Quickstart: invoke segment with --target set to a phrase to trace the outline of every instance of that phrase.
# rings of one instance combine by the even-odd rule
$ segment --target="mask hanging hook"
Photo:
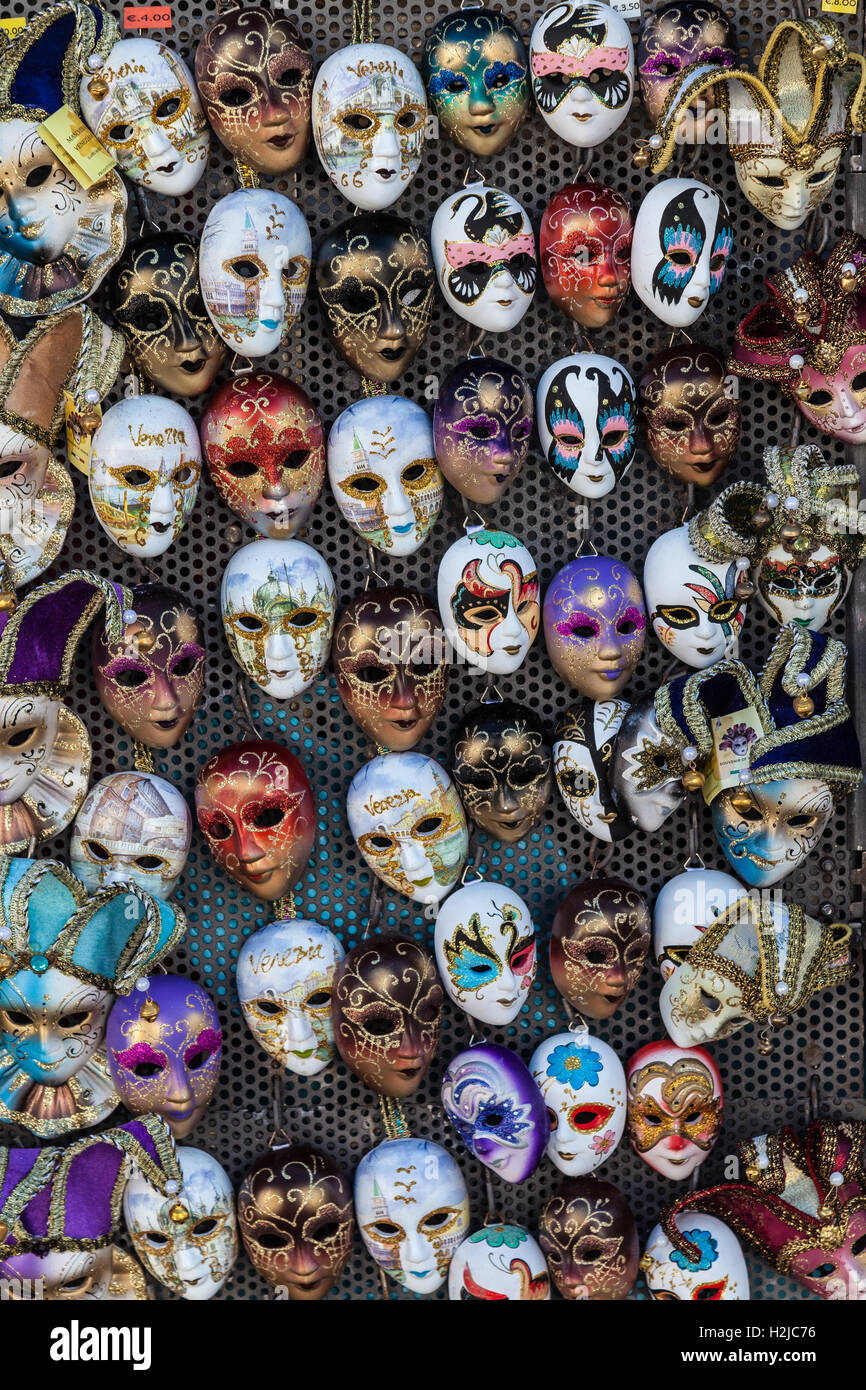
[[[595,838],[589,857],[590,871],[590,877],[594,878],[599,876],[600,871],[606,868],[614,852],[613,842],[605,843]],[[600,848],[604,843],[604,849]]]
[[[385,584],[385,580],[375,568],[375,550],[369,542],[365,542],[365,568],[366,572],[364,586],[365,592],[369,587],[372,580],[380,586]]]
[[[378,880],[374,875],[372,879],[368,905],[367,920],[362,935],[362,939],[366,939],[370,932],[377,929],[381,917],[382,903]]]
[[[483,1222],[483,1226],[498,1225],[503,1224],[503,1219],[497,1208],[492,1175],[489,1169],[485,1167],[485,1188],[487,1207]]]
[[[490,704],[503,703],[503,697],[495,684],[493,672],[487,674],[486,684],[480,698],[481,705]]]
[[[238,672],[235,681],[235,691],[242,710],[242,721],[255,739],[262,740],[262,735],[254,720],[250,706],[246,680],[242,672]]]

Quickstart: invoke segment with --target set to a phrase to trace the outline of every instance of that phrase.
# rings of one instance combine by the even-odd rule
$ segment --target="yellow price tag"
[[[89,476],[93,434],[83,432],[79,427],[76,403],[71,392],[64,388],[63,394],[64,414],[66,430],[67,452],[69,462],[85,476]],[[89,408],[101,419],[103,415],[99,404]]]
[[[27,21],[25,17],[21,16],[15,16],[11,17],[0,18],[0,27],[7,35],[10,39],[14,37],[26,27]]]
[[[821,7],[822,11],[853,16],[857,11],[857,0],[822,0]]]
[[[38,131],[44,141],[83,187],[87,189],[107,175],[116,163],[115,159],[101,144],[70,107],[65,104],[38,126]]]

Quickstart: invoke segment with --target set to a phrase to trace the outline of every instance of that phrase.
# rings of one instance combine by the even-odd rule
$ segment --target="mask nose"
[[[164,674],[154,669],[153,677],[154,687],[151,709],[152,715],[164,719],[175,717],[179,712],[179,704],[173,689]]]
[[[495,113],[495,101],[487,90],[481,77],[471,81],[468,109],[469,115],[477,117]]]
[[[173,152],[173,146],[159,128],[155,126],[149,126],[141,132],[141,141],[142,149],[149,159],[153,160],[169,152]]]
[[[689,435],[689,446],[690,452],[694,455],[709,455],[711,448],[711,440],[702,422],[698,421]]]
[[[856,399],[846,387],[843,386],[838,389],[838,399],[840,408],[840,412],[843,418],[850,419],[858,414],[860,407]]]
[[[184,1244],[175,1247],[174,1258],[176,1267],[179,1274],[193,1275],[206,1263],[204,1252],[191,1245]]]
[[[617,283],[616,269],[611,252],[609,250],[605,255],[598,272],[597,279],[599,285],[610,288],[615,286]]]
[[[264,851],[256,839],[255,834],[242,825],[236,829],[238,840],[237,854],[241,863],[248,866],[265,857]]]
[[[373,141],[371,148],[374,159],[389,161],[395,161],[399,159],[400,151],[400,146],[394,126],[390,121],[383,120]]]
[[[414,515],[409,497],[400,483],[396,480],[388,484],[382,498],[383,512],[392,525],[402,525],[412,519]]]
[[[309,1020],[303,1010],[297,1009],[289,1009],[287,1014],[286,1025],[287,1038],[290,1043],[296,1043],[304,1041],[312,1035]]]
[[[6,196],[8,213],[11,221],[19,226],[25,225],[31,220],[36,210],[36,201],[31,197],[10,192]]]
[[[688,1142],[685,1138],[678,1134],[674,1133],[667,1139],[667,1149],[669,1153],[680,1153],[688,1147]]]
[[[189,318],[183,313],[172,317],[171,323],[172,329],[172,344],[175,351],[179,355],[197,352],[201,353],[201,343],[194,331]]]
[[[430,867],[422,847],[415,840],[405,840],[400,843],[399,850],[399,857],[402,869],[408,875],[418,875],[423,871],[428,871]]]
[[[269,479],[264,484],[261,491],[264,499],[269,500],[281,500],[287,496],[290,490],[284,486],[281,479],[274,479],[273,481]]]
[[[402,320],[390,304],[385,303],[381,307],[378,330],[379,339],[396,343],[405,340],[405,330]]]
[[[392,706],[398,708],[406,710],[413,710],[417,708],[418,702],[414,683],[404,670],[398,669],[393,691]]]
[[[507,267],[502,266],[491,279],[490,284],[499,292],[503,294],[509,292],[515,288],[515,282],[511,273]]]
[[[156,486],[152,495],[149,514],[151,520],[161,520],[165,518],[172,519],[174,512],[174,501],[172,487],[166,483],[161,483]]]
[[[265,644],[265,654],[266,660],[269,664],[296,665],[294,642],[288,634],[277,632],[267,638]]]

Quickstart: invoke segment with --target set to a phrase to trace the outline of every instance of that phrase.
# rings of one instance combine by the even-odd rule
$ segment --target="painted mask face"
[[[797,404],[805,417],[823,433],[851,444],[861,444],[866,436],[866,348],[862,341],[846,349],[835,371],[827,373],[808,361],[801,370],[799,384],[807,393],[804,399],[797,398]]]
[[[185,866],[191,839],[191,816],[185,800],[172,784],[151,773],[122,771],[108,776],[92,786],[73,824],[69,863],[77,877],[91,891],[119,883],[133,882],[156,898],[170,899]]]
[[[588,328],[600,328],[611,322],[623,305],[630,283],[631,248],[634,226],[629,204],[618,191],[592,181],[569,184],[552,196],[544,212],[540,226],[539,243],[543,278],[548,295],[572,320]]]
[[[451,1154],[432,1141],[410,1138],[384,1142],[363,1157],[356,1172],[354,1191],[356,1214],[363,1242],[375,1262],[395,1281],[414,1293],[432,1293],[444,1284],[451,1258],[469,1228],[469,1201],[464,1177]]]
[[[510,701],[479,705],[463,717],[452,734],[450,766],[467,814],[475,824],[505,843],[515,843],[524,839],[539,822],[547,807],[552,789],[552,752],[548,735],[534,711]]]
[[[609,6],[584,0],[565,0],[548,8],[536,22],[529,44],[533,94],[544,121],[561,139],[580,148],[595,148],[617,130],[628,114],[634,89],[635,71],[633,43],[626,20]]]
[[[198,774],[195,796],[196,814],[201,830],[219,867],[254,896],[264,901],[274,901],[288,893],[304,871],[314,843],[316,818],[312,791],[303,766],[295,756],[277,742],[252,740],[223,749],[208,761]]]
[[[201,451],[197,428],[191,415],[174,401],[152,395],[141,395],[121,400],[106,412],[93,438],[89,480],[90,499],[101,527],[125,553],[145,560],[163,554],[180,533],[195,504],[201,472]]]
[[[331,1006],[335,1044],[344,1062],[369,1087],[380,1094],[399,1099],[414,1094],[429,1069],[439,1042],[443,995],[431,956],[411,938],[398,936],[377,936],[358,942],[336,966]]]
[[[621,880],[609,878],[591,878],[573,887],[559,907],[551,929],[550,948],[551,971],[556,987],[569,1004],[581,1014],[597,1019],[609,1018],[619,1009],[640,978],[650,943],[650,916],[647,902],[640,893]]]
[[[719,1136],[722,1119],[722,1078],[709,1053],[701,1048],[681,1049],[667,1042],[657,1042],[643,1047],[631,1058],[626,1070],[628,1089],[627,1132],[635,1152],[655,1171],[674,1181],[684,1181],[704,1162]]]
[[[803,557],[793,555],[781,545],[771,547],[757,565],[756,582],[759,601],[766,612],[781,625],[792,623],[815,632],[821,631],[846,595],[851,583],[852,573],[837,550],[821,544]]]
[[[137,991],[117,1000],[108,1019],[106,1040],[109,1069],[121,1100],[131,1114],[157,1113],[165,1119],[175,1139],[185,1139],[201,1119],[215,1092],[220,1070],[223,1040],[216,1008],[209,994],[184,976],[154,975],[145,994]]]
[[[442,503],[444,483],[434,455],[433,432],[430,417],[420,406],[401,396],[372,396],[347,407],[335,421],[328,438],[327,459],[330,484],[342,516],[357,534],[381,551],[396,556],[415,554],[435,525]]]
[[[447,304],[462,318],[484,331],[509,332],[523,317],[532,302],[538,271],[533,228],[524,208],[510,195],[477,181],[449,197],[439,207],[431,224],[430,241],[438,282]]]
[[[659,181],[643,198],[635,222],[631,269],[634,288],[641,301],[663,322],[673,327],[687,327],[696,322],[723,283],[728,259],[733,247],[733,224],[727,206],[718,194],[699,181],[678,178]]]
[[[44,839],[60,832],[70,823],[84,799],[89,779],[91,752],[89,737],[80,719],[60,701],[41,695],[0,696],[0,851],[7,853],[24,853],[31,838]]]
[[[287,378],[267,372],[235,375],[212,396],[201,420],[202,449],[213,480],[225,504],[263,536],[279,541],[291,538],[306,525],[323,485],[325,473],[324,433],[320,417],[309,395]]]
[[[385,754],[364,765],[354,776],[347,793],[347,812],[350,830],[370,870],[392,889],[420,903],[439,903],[451,889],[463,868],[468,850],[468,834],[462,805],[450,777],[435,760],[412,751]]]
[[[358,216],[341,225],[321,244],[316,261],[316,284],[331,337],[338,352],[365,377],[390,384],[411,364],[426,336],[432,310],[435,275],[427,241],[412,224],[392,216]]]
[[[491,505],[497,502],[522,468],[528,456],[533,420],[533,401],[531,389],[526,379],[513,368],[489,358],[481,357],[464,360],[448,374],[440,389],[433,415],[433,432],[436,457],[443,474],[461,495],[480,505]]]
[[[448,646],[435,607],[421,593],[400,587],[364,590],[342,613],[334,631],[333,662],[338,692],[353,719],[376,744],[398,753],[414,747],[426,733],[443,705],[448,681]]]
[[[427,35],[424,57],[425,84],[433,112],[449,137],[475,155],[498,154],[513,137],[527,113],[529,103],[528,56],[523,40],[515,25],[497,10],[478,9],[461,10],[438,21]]]
[[[607,1044],[587,1033],[564,1032],[548,1038],[537,1047],[530,1061],[530,1070],[545,1099],[550,1120],[550,1133],[546,1153],[557,1169],[570,1176],[586,1175],[603,1164],[621,1141],[626,1119],[626,1086],[623,1068],[615,1053]]]
[[[439,972],[449,997],[472,1018],[496,1026],[503,1026],[515,1020],[529,996],[536,972],[536,945],[535,926],[527,905],[513,890],[497,883],[477,881],[460,888],[440,908],[435,924],[434,945]]]
[[[312,921],[294,920],[271,923],[248,936],[240,949],[236,971],[237,992],[245,1020],[261,1047],[290,1071],[303,1076],[319,1075],[329,1065],[335,1054],[331,1016],[331,998],[335,965],[344,954],[341,944],[329,930]]]
[[[720,357],[711,349],[697,345],[664,349],[651,359],[640,378],[639,397],[649,451],[658,465],[685,483],[706,487],[716,481],[735,453],[740,438],[741,409],[733,378],[728,374]]]
[[[303,306],[309,283],[312,247],[308,224],[296,204],[280,193],[264,189],[242,188],[215,201],[202,231],[200,259],[201,287],[206,309],[219,336],[233,350],[253,359],[277,353]]]
[[[668,881],[659,892],[653,910],[653,956],[665,982],[686,958],[688,951],[709,925],[735,902],[746,895],[746,890],[730,874],[702,868],[687,869]]]
[[[640,1250],[634,1217],[625,1199],[616,1187],[604,1181],[583,1178],[563,1183],[546,1202],[539,1220],[539,1240],[554,1282],[562,1297],[570,1301],[621,1301],[627,1298],[638,1275]]]
[[[539,581],[535,561],[527,548],[510,533],[483,528],[473,529],[450,546],[440,562],[437,588],[440,614],[448,638],[458,658],[491,674],[510,674],[521,667],[540,627]]]
[[[748,157],[736,158],[734,165],[738,185],[745,196],[772,224],[786,231],[796,230],[827,198],[837,177],[842,151],[837,144],[821,152],[804,168],[793,166],[785,155],[762,152]]]
[[[545,640],[552,663],[563,679],[583,694],[604,701],[619,694],[635,670],[643,650],[646,626],[646,611],[639,582],[634,574],[621,562],[604,556],[585,556],[569,562],[555,577],[546,591],[543,612]]]
[[[157,193],[178,196],[189,192],[204,174],[209,150],[209,131],[192,76],[179,54],[159,41],[146,38],[128,38],[115,43],[99,71],[108,86],[107,94],[97,100],[90,91],[92,75],[82,77],[79,92],[83,120],[130,180]]]
[[[713,825],[717,840],[731,868],[751,887],[767,887],[787,877],[817,845],[833,814],[834,802],[830,785],[816,776],[769,781],[763,784],[749,783],[746,788],[751,804],[746,810],[733,806],[732,797],[740,792],[740,788],[725,788],[712,802]]]
[[[500,1300],[550,1301],[550,1278],[542,1251],[533,1237],[524,1228],[494,1222],[469,1235],[454,1252],[449,1269],[449,1297],[451,1301]]]
[[[522,1060],[513,1052],[497,1044],[483,1042],[470,1047],[452,1059],[444,1074],[441,1093],[445,1113],[461,1139],[475,1158],[506,1182],[518,1183],[530,1176],[542,1159],[549,1131],[546,1108],[536,1084]]]
[[[611,788],[614,741],[630,706],[623,700],[595,701],[583,696],[561,716],[554,731],[553,752],[555,777],[560,794],[568,810],[581,826],[598,839],[610,843],[623,838],[631,831],[630,823],[617,809]]]
[[[678,660],[695,669],[705,669],[724,657],[737,655],[738,641],[746,616],[746,602],[736,597],[735,588],[739,578],[736,559],[711,561],[701,557],[690,544],[687,524],[665,533],[654,542],[646,556],[643,579],[647,607],[656,636]]]
[[[536,403],[540,443],[551,469],[569,488],[580,496],[593,499],[607,495],[624,474],[632,459],[637,439],[637,393],[631,374],[611,358],[592,353],[578,353],[559,360],[546,370],[537,386]]]
[[[351,1184],[343,1172],[324,1153],[303,1144],[269,1149],[245,1177],[238,1194],[238,1222],[244,1247],[256,1270],[274,1287],[287,1289],[291,1301],[315,1301],[324,1297],[340,1278],[350,1255],[355,1226]]]
[[[155,1280],[188,1301],[209,1300],[222,1288],[238,1255],[238,1240],[233,1191],[225,1171],[213,1157],[203,1151],[181,1145],[176,1151],[184,1179],[180,1191],[164,1198],[142,1175],[131,1176],[124,1189],[123,1208],[125,1221],[139,1259]]]
[[[300,541],[260,539],[235,551],[224,571],[221,592],[223,623],[228,645],[239,666],[260,688],[276,699],[291,699],[310,687],[327,664],[336,612],[336,589],[331,571],[317,551]]]
[[[654,1226],[639,1264],[651,1299],[658,1301],[703,1301],[748,1300],[750,1296],[748,1272],[740,1245],[730,1228],[717,1218],[701,1213],[688,1213],[674,1215],[676,1226],[701,1252],[700,1261],[692,1262],[683,1254],[674,1248],[660,1225]]]
[[[665,821],[682,803],[685,797],[677,751],[664,738],[654,712],[652,696],[630,707],[624,718],[614,746],[613,765],[611,783],[615,802],[625,817],[635,826],[647,832],[658,830]]]
[[[637,65],[641,97],[646,112],[653,124],[658,122],[668,96],[684,69],[693,64],[731,68],[737,65],[737,38],[731,22],[725,13],[707,0],[677,0],[645,16],[637,49]]]
[[[92,641],[92,669],[99,698],[108,712],[133,738],[152,748],[167,748],[177,744],[189,728],[203,692],[205,669],[203,634],[197,618],[183,595],[163,584],[143,584],[132,588],[135,621],[125,625],[123,637],[118,643],[109,643],[97,626]]]
[[[0,1263],[0,1277],[9,1282],[4,1289],[8,1301],[19,1301],[14,1281],[30,1281],[29,1287],[39,1287],[41,1301],[134,1301],[147,1299],[144,1273],[131,1257],[114,1245],[108,1245],[91,1250],[50,1251],[44,1254],[26,1253]],[[21,1298],[29,1300],[33,1295],[22,1290]]]
[[[200,39],[195,56],[195,78],[207,118],[222,145],[250,169],[270,175],[282,174],[299,165],[309,140],[312,84],[312,58],[309,45],[286,14],[274,14],[265,7],[244,5],[222,11]]]
[[[50,1092],[44,1096],[41,1114],[45,1119],[64,1115],[64,1102],[76,1098],[76,1088],[68,1085],[96,1056],[104,1041],[106,1022],[114,997],[113,993],[84,982],[53,967],[40,974],[31,969],[20,970],[0,980],[0,1040],[7,1064],[11,1060],[15,1065],[11,1080],[3,1074],[0,1097],[7,1104],[10,1099],[6,1084],[20,1083],[24,1077]]]

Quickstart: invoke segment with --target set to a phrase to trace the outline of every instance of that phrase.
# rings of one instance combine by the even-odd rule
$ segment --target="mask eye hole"
[[[340,1229],[339,1223],[333,1221],[326,1222],[315,1228],[311,1233],[314,1239],[319,1242],[326,1242],[334,1238],[338,1233]]]
[[[129,141],[134,135],[134,126],[124,123],[119,123],[110,127],[107,133],[108,139],[115,144],[123,144]]]
[[[782,190],[785,186],[785,181],[781,176],[764,175],[762,176],[756,176],[756,181],[766,188],[776,190]]]
[[[130,666],[122,669],[113,676],[114,682],[122,687],[131,689],[139,687],[146,683],[149,678],[149,673],[143,668]]]
[[[232,834],[232,828],[229,822],[220,815],[214,815],[209,818],[206,832],[210,838],[219,841],[224,841],[229,839]]]
[[[291,452],[283,459],[283,467],[290,469],[297,469],[303,466],[307,461],[310,451],[306,449],[299,449]]]
[[[81,1290],[87,1286],[90,1280],[90,1275],[86,1274],[81,1276],[67,1280],[60,1287],[64,1295],[71,1295]]]
[[[232,477],[239,478],[246,478],[254,476],[258,471],[257,465],[247,460],[236,460],[226,466],[226,470]]]
[[[184,1058],[185,1064],[190,1071],[195,1071],[201,1068],[213,1054],[208,1048],[203,1047]]]
[[[315,1009],[322,1009],[329,1005],[331,997],[331,992],[325,988],[312,992],[304,1001],[305,1006]]]
[[[156,871],[166,866],[166,861],[160,856],[146,854],[136,857],[134,862],[137,867],[148,872]]]
[[[382,484],[381,480],[373,475],[365,475],[357,475],[347,480],[348,485],[357,492],[363,494],[372,494],[380,491]]]
[[[172,676],[180,679],[184,679],[192,674],[198,663],[198,658],[191,655],[182,657],[173,663],[171,670]]]
[[[450,1208],[444,1208],[427,1215],[423,1222],[423,1226],[426,1231],[436,1231],[443,1227],[451,1218],[453,1213]]]
[[[314,609],[298,609],[292,614],[290,622],[293,627],[305,628],[315,625],[318,619],[318,615]]]
[[[151,479],[150,474],[144,470],[139,468],[132,467],[121,470],[120,477],[124,485],[133,489],[140,489],[147,486]]]
[[[0,480],[4,480],[15,476],[19,471],[25,467],[26,461],[22,459],[10,459],[0,462]]]
[[[403,471],[402,477],[405,482],[415,482],[421,479],[424,475],[426,471],[426,466],[420,462],[415,462],[406,467]]]
[[[191,1234],[195,1236],[202,1237],[208,1236],[216,1230],[219,1223],[214,1217],[205,1217],[194,1224],[191,1230]]]
[[[234,273],[242,279],[251,280],[257,278],[260,274],[260,267],[250,260],[239,258],[231,263],[231,268]]]
[[[220,104],[233,108],[239,108],[249,103],[253,98],[253,93],[246,88],[241,86],[234,86],[220,93],[219,98]]]
[[[354,674],[356,678],[363,683],[373,685],[382,683],[389,678],[390,673],[386,668],[371,664],[360,667]]]
[[[27,727],[15,730],[7,737],[6,741],[7,747],[12,748],[20,749],[26,746],[32,739],[34,734],[38,733],[41,729],[41,725],[32,725]]]
[[[420,116],[418,112],[412,109],[408,109],[401,112],[396,119],[396,125],[401,129],[405,131],[410,131],[416,129],[420,123]]]
[[[260,633],[264,627],[263,621],[254,614],[243,612],[238,614],[235,620],[238,627],[245,633],[254,634]]]
[[[61,1016],[58,1021],[61,1028],[66,1029],[75,1029],[79,1028],[87,1021],[90,1016],[90,1011],[86,1010],[80,1011],[73,1011]]]
[[[258,1011],[267,1016],[272,1017],[277,1017],[282,1016],[285,1012],[284,1006],[275,1000],[268,998],[263,998],[256,1001],[255,1007]]]
[[[258,829],[271,829],[281,823],[284,817],[284,810],[280,807],[266,807],[259,810],[252,820],[252,825]]]
[[[350,112],[342,117],[342,124],[348,127],[352,131],[358,134],[364,134],[373,127],[374,123],[371,117],[362,112]]]
[[[276,86],[287,88],[296,87],[302,82],[304,75],[301,69],[289,67],[273,79]]]
[[[21,1011],[13,1009],[4,1010],[5,1017],[8,1023],[17,1028],[29,1027],[31,1022],[29,1016]]]
[[[722,1005],[719,999],[706,993],[702,989],[700,992],[700,1003],[709,1013],[717,1013]]]
[[[156,106],[154,113],[157,118],[164,120],[169,118],[177,113],[181,106],[181,102],[179,98],[175,96],[171,96],[166,98]]]
[[[391,1239],[402,1235],[402,1229],[394,1223],[386,1221],[378,1221],[371,1224],[373,1233],[387,1239]]]
[[[699,1122],[702,1117],[702,1111],[696,1110],[685,1115],[684,1120],[685,1124],[694,1124]]]
[[[163,1249],[169,1242],[168,1237],[159,1231],[150,1230],[142,1233],[142,1237],[153,1249]]]
[[[375,1015],[363,1020],[362,1025],[364,1032],[375,1037],[382,1037],[398,1032],[400,1025],[400,1016],[387,1014],[385,1015]]]
[[[830,1277],[835,1271],[835,1264],[831,1262],[825,1262],[809,1272],[808,1277],[817,1280],[824,1280]]]
[[[143,1061],[134,1064],[131,1069],[134,1075],[140,1079],[149,1079],[161,1073],[164,1069],[161,1063],[150,1061]]]
[[[866,1234],[863,1234],[853,1242],[850,1248],[852,1256],[857,1258],[866,1251]]]
[[[788,822],[789,828],[799,830],[805,829],[811,826],[814,822],[815,817],[805,814],[800,814],[790,818]]]
[[[851,383],[851,387],[854,392],[861,392],[866,390],[866,371],[863,371],[854,376]]]
[[[52,165],[49,163],[38,165],[31,169],[26,176],[25,183],[27,187],[33,188],[42,186],[50,176],[52,171]]]
[[[668,259],[675,265],[684,268],[690,268],[693,263],[693,256],[688,250],[682,249],[674,249],[668,251]]]
[[[285,1238],[273,1233],[269,1233],[254,1237],[257,1245],[264,1249],[284,1249],[288,1241]]]
[[[443,823],[443,817],[439,816],[428,816],[417,822],[413,828],[412,834],[422,837],[432,835],[440,829]]]
[[[111,854],[99,841],[92,839],[87,839],[82,842],[82,847],[89,856],[98,862],[107,863],[111,861]]]

